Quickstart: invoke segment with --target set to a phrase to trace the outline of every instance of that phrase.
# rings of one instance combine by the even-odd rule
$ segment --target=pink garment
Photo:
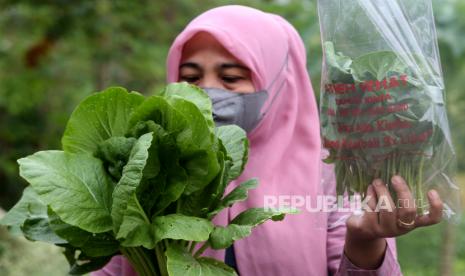
[[[258,178],[260,183],[258,188],[250,192],[248,200],[218,214],[214,221],[217,225],[225,225],[238,214],[247,208],[264,206],[264,196],[308,196],[312,202],[316,202],[316,195],[335,194],[335,181],[332,167],[325,165],[321,166],[321,146],[317,105],[306,67],[306,53],[303,42],[294,28],[282,17],[247,7],[234,5],[220,7],[207,11],[196,18],[178,35],[171,48],[167,59],[168,75],[168,82],[178,82],[178,69],[184,44],[198,32],[203,31],[210,33],[233,55],[251,69],[255,90],[268,89],[269,97],[262,110],[266,110],[271,105],[269,111],[257,127],[249,134],[250,144],[249,162],[240,178],[229,185],[228,192],[243,181],[254,177]],[[234,242],[236,260],[241,276],[346,275],[401,275],[396,258],[395,240],[390,238],[384,261],[379,270],[369,271],[357,268],[344,256],[343,249],[346,230],[344,220],[345,214],[336,212],[328,213],[302,211],[299,215],[288,215],[282,222],[267,222],[255,229],[250,237]],[[117,261],[122,268],[125,260],[120,258],[93,275],[134,275],[114,268]],[[225,250],[216,251],[210,250],[204,254],[224,261]],[[275,96],[281,86],[281,93]]]

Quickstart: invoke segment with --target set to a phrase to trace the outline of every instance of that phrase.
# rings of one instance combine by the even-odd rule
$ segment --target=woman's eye
[[[222,79],[224,82],[229,83],[234,83],[239,81],[243,79],[243,77],[237,76],[223,76]]]
[[[200,78],[199,76],[181,76],[181,81],[185,81],[191,83],[197,82]]]

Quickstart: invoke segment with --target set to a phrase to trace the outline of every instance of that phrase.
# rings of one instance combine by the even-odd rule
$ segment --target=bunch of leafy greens
[[[252,228],[268,220],[282,220],[285,214],[295,212],[288,209],[251,208],[241,213],[225,227],[213,225],[212,220],[221,210],[247,198],[248,190],[257,187],[257,181],[252,179],[241,184],[225,196],[226,185],[242,173],[248,157],[248,142],[244,130],[234,125],[215,128],[212,116],[212,105],[208,96],[203,90],[185,83],[176,83],[168,86],[160,93],[147,98],[136,92],[129,93],[123,88],[114,87],[89,97],[80,103],[69,119],[62,141],[63,151],[54,150],[42,151],[18,160],[20,167],[20,175],[30,183],[20,200],[0,222],[22,232],[28,240],[49,242],[64,248],[64,253],[71,266],[70,274],[82,274],[102,268],[114,255],[122,254],[129,259],[139,275],[235,275],[235,271],[220,261],[200,256],[206,248],[221,249],[229,247],[235,240],[250,236]]]
[[[322,135],[326,147],[330,154],[325,162],[335,164],[338,194],[358,192],[364,196],[368,186],[374,178],[381,178],[386,183],[390,183],[390,178],[397,173],[405,178],[417,201],[417,212],[424,213],[424,194],[423,187],[425,172],[435,173],[432,162],[441,153],[440,146],[444,145],[445,133],[441,124],[446,122],[437,119],[438,109],[443,108],[443,96],[439,78],[424,68],[425,61],[416,55],[410,55],[410,61],[391,51],[372,52],[353,59],[335,50],[333,42],[326,42],[324,46],[325,54],[325,72],[323,78],[323,90],[321,100]]]

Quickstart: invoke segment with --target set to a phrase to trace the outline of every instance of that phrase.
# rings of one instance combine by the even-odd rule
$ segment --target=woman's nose
[[[220,79],[219,79],[215,76],[207,76],[209,75],[205,76],[199,81],[199,85],[200,87],[211,88],[219,88],[223,89],[225,88],[222,83]]]

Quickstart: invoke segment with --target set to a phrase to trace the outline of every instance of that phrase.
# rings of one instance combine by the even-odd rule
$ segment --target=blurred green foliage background
[[[7,210],[18,200],[25,185],[18,175],[17,159],[42,149],[60,149],[60,139],[68,117],[78,102],[91,93],[109,86],[119,85],[145,93],[161,88],[165,82],[165,60],[169,46],[175,37],[192,18],[209,8],[226,4],[243,4],[281,15],[290,21],[300,33],[306,45],[308,56],[308,67],[315,91],[319,91],[321,59],[321,47],[316,6],[316,0],[260,0],[238,1],[200,0],[140,1],[118,0],[74,0],[0,0],[0,206]],[[447,86],[447,100],[451,126],[457,151],[459,171],[465,171],[465,118],[462,114],[465,110],[465,0],[433,0],[444,74]],[[447,261],[452,273],[465,274],[465,238],[461,235],[465,230],[465,224],[458,227],[442,224],[426,229],[420,229],[398,240],[400,262],[406,275],[437,275],[444,272],[443,263],[449,249],[443,247],[449,237],[453,239],[452,258]],[[0,275],[30,275],[30,267],[42,267],[43,271],[35,270],[34,275],[64,275],[66,268],[63,258],[57,256],[55,265],[42,266],[41,252],[58,256],[54,249],[27,243],[10,236],[0,228]],[[458,182],[465,183],[463,176]]]

